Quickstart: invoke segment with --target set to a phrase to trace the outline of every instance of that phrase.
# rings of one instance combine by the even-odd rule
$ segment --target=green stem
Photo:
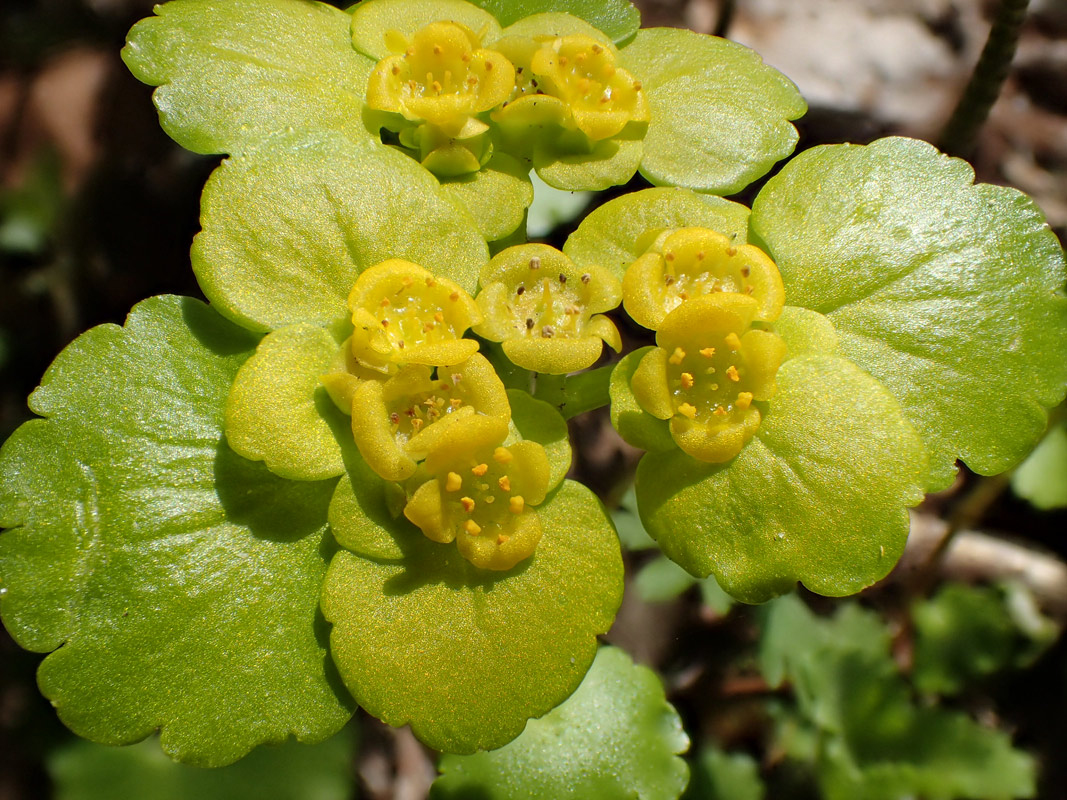
[[[537,375],[534,396],[558,409],[565,418],[569,419],[582,413],[607,405],[609,401],[608,387],[613,366],[609,365],[568,376],[541,374]]]
[[[1000,4],[987,41],[969,82],[952,115],[941,134],[938,145],[947,154],[965,157],[973,150],[978,132],[986,120],[1006,78],[1013,58],[1028,5],[1028,0],[1001,0]]]

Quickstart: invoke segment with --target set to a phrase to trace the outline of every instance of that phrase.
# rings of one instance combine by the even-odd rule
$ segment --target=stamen
[[[588,284],[591,280],[591,275],[588,273],[584,273],[581,277],[581,282],[584,284]]]
[[[511,489],[510,479],[506,474],[498,479],[498,484],[501,490],[510,493]]]
[[[445,487],[447,492],[454,492],[459,491],[462,487],[462,478],[458,473],[452,472],[448,472],[446,479],[446,483]]]
[[[684,371],[681,375],[681,384],[683,388],[688,390],[692,388],[694,384],[694,378],[692,374]]]
[[[688,403],[682,403],[677,409],[679,413],[691,420],[695,419],[698,410],[692,405]]]
[[[680,365],[687,355],[681,347],[676,347],[668,360],[672,365]]]
[[[741,410],[745,410],[750,407],[753,399],[753,394],[749,392],[740,392],[734,405]]]
[[[473,537],[481,533],[481,528],[473,519],[467,519],[463,526],[467,533]]]
[[[714,356],[716,351],[714,347],[706,347],[699,351],[700,355],[706,358],[711,358]]]
[[[535,256],[530,259],[529,264],[529,269],[534,270],[541,268],[541,261],[540,257]]]
[[[541,334],[543,338],[551,338],[554,333],[553,327],[549,325],[544,325],[541,330]]]
[[[523,496],[516,495],[509,498],[509,510],[515,514],[520,514],[524,510],[525,502]]]
[[[508,535],[503,534],[499,534],[497,538],[497,544],[502,545],[506,543],[509,539]]]
[[[471,513],[475,507],[475,501],[471,498],[466,496],[459,499],[466,513]]]
[[[421,418],[416,417],[411,420],[411,425],[413,430],[417,433],[420,431],[424,423]]]
[[[493,457],[496,462],[506,465],[511,462],[514,456],[506,448],[499,446],[494,450]]]
[[[736,333],[732,332],[725,337],[726,343],[731,350],[737,352],[741,346],[740,340]]]
[[[488,465],[485,463],[481,463],[473,467],[471,471],[476,477],[481,477],[485,475],[488,469]]]
[[[458,301],[459,297],[459,292],[457,291],[453,291],[449,296],[449,300],[455,302],[453,301]]]
[[[740,379],[736,366],[730,365],[726,371],[726,373],[729,379],[734,382],[738,382]]]
[[[717,406],[713,413],[716,416],[722,417],[728,414],[727,410],[721,406]]]

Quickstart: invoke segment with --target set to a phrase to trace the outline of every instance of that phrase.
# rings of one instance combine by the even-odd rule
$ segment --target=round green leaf
[[[506,154],[498,153],[479,171],[469,175],[445,181],[441,184],[443,189],[462,208],[466,210],[477,226],[480,234],[488,241],[495,242],[516,231],[524,223],[526,210],[534,200],[534,192],[529,173],[529,166]]]
[[[727,753],[715,748],[707,748],[701,752],[693,767],[692,781],[685,795],[692,800],[763,800],[765,796],[765,787],[760,777],[759,766],[752,757],[745,753]]]
[[[703,196],[684,189],[654,188],[623,195],[606,203],[590,213],[570,236],[562,250],[578,265],[598,265],[611,270],[620,281],[626,270],[644,251],[637,244],[648,231],[694,226],[709,228],[736,238],[737,243],[746,243],[749,211],[745,206],[714,196]]]
[[[957,456],[982,475],[998,473],[1020,461],[1046,429],[1046,409],[1063,399],[1067,382],[1067,302],[1061,293],[1065,278],[1064,254],[1033,201],[1013,189],[973,183],[974,173],[967,163],[941,155],[931,145],[896,137],[865,146],[839,145],[813,148],[793,161],[762,190],[753,207],[752,224],[781,270],[789,304],[807,307],[830,317],[840,338],[839,353],[855,361],[893,391],[930,450],[929,490],[949,485]]]
[[[424,536],[420,530],[403,516],[402,511],[406,500],[402,486],[384,480],[371,469],[362,458],[353,444],[344,448],[345,474],[338,483],[330,504],[328,517],[334,537],[342,547],[366,558],[399,560],[405,554],[401,543]]]
[[[254,461],[263,461],[272,472],[282,477],[298,480],[319,480],[340,475],[344,470],[340,447],[324,415],[335,408],[320,381],[320,376],[329,371],[341,346],[327,330],[308,325],[293,325],[268,334],[260,343],[255,353],[239,369],[226,402],[225,431],[228,443],[239,455]]]
[[[623,56],[645,88],[652,115],[645,141],[641,172],[652,184],[681,186],[717,194],[732,194],[742,189],[792,152],[799,136],[789,121],[804,115],[807,106],[790,80],[764,63],[757,53],[737,43],[680,29],[659,28],[639,31],[635,39],[621,50]]]
[[[647,529],[668,556],[699,578],[713,573],[724,590],[744,602],[761,602],[791,589],[798,580],[817,593],[834,596],[853,594],[887,574],[901,554],[910,528],[906,507],[922,500],[920,484],[925,468],[923,445],[889,392],[848,360],[827,356],[801,356],[785,362],[778,373],[778,392],[768,404],[760,430],[733,461],[717,465],[701,463],[677,450],[647,454],[639,464],[636,484],[639,507]]]
[[[405,258],[474,292],[478,274],[488,261],[488,251],[471,218],[450,200],[433,176],[407,156],[391,148],[371,144],[359,145],[334,134],[310,136],[282,136],[223,162],[208,181],[202,199],[202,231],[195,239],[192,252],[193,268],[204,291],[220,313],[253,330],[268,330],[300,322],[328,326],[348,318],[347,297],[360,271],[390,258]]]
[[[509,26],[525,17],[542,13],[562,12],[583,19],[618,43],[630,38],[638,29],[640,22],[640,15],[637,8],[628,0],[521,0],[472,0],[475,4],[492,13],[502,25]]]
[[[238,759],[259,743],[280,741],[291,735],[306,741],[320,741],[340,728],[352,710],[328,665],[316,606],[329,555],[324,517],[332,482],[288,482],[231,452],[222,436],[223,403],[237,369],[252,351],[256,339],[195,300],[169,297],[147,300],[134,309],[124,327],[102,325],[81,336],[58,357],[31,398],[31,409],[47,418],[24,424],[0,450],[0,524],[11,529],[0,535],[3,622],[18,642],[29,649],[52,652],[40,666],[39,685],[65,723],[82,736],[111,745],[136,741],[161,727],[163,748],[177,760],[218,766]]]
[[[327,574],[322,601],[323,613],[333,625],[330,640],[334,661],[360,705],[392,726],[410,723],[417,737],[436,750],[467,753],[501,746],[520,734],[528,718],[546,714],[575,689],[595,655],[596,636],[609,628],[622,595],[622,565],[618,541],[606,513],[590,491],[568,480],[538,508],[544,534],[533,557],[504,574],[474,568],[452,544],[437,544],[419,535],[401,543],[403,559],[371,561],[344,551],[337,553]]]
[[[613,647],[602,647],[579,688],[564,703],[540,719],[531,720],[518,738],[498,750],[470,755],[445,755],[438,766],[442,774],[433,785],[430,798],[441,800],[477,797],[483,800],[542,800],[546,798],[567,798],[571,800],[599,800],[624,797],[639,800],[677,800],[689,779],[687,764],[676,755],[688,749],[689,741],[676,711],[666,700],[660,679],[646,667],[636,665],[624,651]]]
[[[153,95],[163,129],[182,146],[199,153],[237,153],[271,133],[298,130],[332,130],[354,138],[370,138],[361,120],[364,87],[374,62],[352,49],[349,32],[350,16],[324,3],[286,0],[184,0],[155,6],[156,16],[144,19],[132,28],[121,57],[138,80],[159,87]]]
[[[642,142],[638,139],[626,139],[621,136],[596,142],[589,153],[576,154],[558,151],[550,147],[536,147],[533,162],[537,176],[554,189],[570,191],[601,191],[627,182],[636,174],[642,155]]]
[[[55,788],[54,800],[240,800],[350,800],[355,790],[349,764],[353,756],[354,738],[349,727],[330,739],[314,746],[289,741],[277,747],[259,747],[240,761],[227,767],[208,770],[178,764],[168,758],[154,738],[128,747],[108,747],[80,740],[72,742],[49,756],[47,766]]]

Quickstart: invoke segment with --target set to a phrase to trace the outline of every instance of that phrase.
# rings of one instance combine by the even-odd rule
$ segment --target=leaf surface
[[[193,268],[206,295],[223,315],[253,330],[269,330],[301,322],[325,326],[342,323],[350,317],[346,300],[358,275],[366,268],[391,258],[405,259],[452,280],[473,294],[479,273],[488,261],[488,249],[468,214],[456,206],[429,172],[395,149],[372,144],[359,145],[332,133],[312,136],[282,136],[222,163],[209,180],[202,195],[202,231],[193,242]]]
[[[439,766],[442,773],[431,790],[433,800],[476,797],[492,800],[539,800],[550,797],[589,800],[621,796],[641,800],[676,800],[688,781],[688,767],[677,755],[690,745],[677,713],[665,698],[662,685],[653,671],[635,664],[625,652],[613,647],[601,647],[590,670],[572,697],[540,719],[531,720],[518,738],[498,750],[463,756],[445,755]]]
[[[799,135],[789,121],[804,115],[807,107],[794,84],[778,71],[764,64],[757,53],[737,43],[680,29],[656,28],[642,30],[621,51],[627,65],[646,90],[652,116],[644,142],[645,146],[640,171],[652,184],[685,187],[715,194],[733,194],[768,171],[778,161],[792,153]]]
[[[1063,399],[1067,380],[1067,301],[1061,293],[1065,278],[1064,253],[1033,202],[1014,189],[973,183],[974,173],[966,162],[940,155],[930,144],[895,137],[864,146],[838,145],[813,148],[795,159],[761,191],[753,206],[752,229],[765,241],[783,276],[787,303],[827,314],[840,336],[839,349],[893,391],[930,450],[929,490],[944,488],[951,482],[957,457],[981,474],[995,474],[1019,462],[1044,432],[1048,408]]]
[[[40,666],[39,685],[65,723],[83,737],[110,744],[135,742],[161,727],[163,748],[176,759],[202,765],[230,764],[259,743],[280,741],[291,735],[316,742],[337,731],[351,715],[351,705],[328,665],[317,601],[329,555],[325,518],[332,482],[288,482],[231,452],[222,437],[223,404],[234,374],[253,349],[256,339],[193,299],[153,298],[135,307],[124,327],[106,325],[91,329],[60,354],[31,398],[31,408],[46,419],[30,421],[16,432],[0,451],[0,524],[12,529],[0,535],[3,621],[19,643],[31,650],[53,651]]]
[[[503,26],[508,26],[525,17],[540,13],[559,12],[567,13],[585,20],[617,43],[627,40],[636,32],[640,24],[640,16],[637,8],[628,0],[521,0],[473,0],[474,4],[492,13]]]
[[[922,444],[889,393],[850,361],[825,355],[807,355],[785,361],[778,374],[778,392],[769,403],[757,434],[732,461],[718,465],[701,463],[676,449],[646,454],[638,466],[636,490],[643,521],[666,555],[700,578],[712,573],[724,590],[744,602],[761,602],[791,589],[797,580],[814,591],[834,597],[853,593],[885,576],[902,553],[909,529],[906,507],[920,501],[925,462]]]
[[[519,735],[529,718],[545,714],[573,692],[595,656],[596,636],[609,628],[622,595],[622,563],[615,531],[595,497],[581,485],[567,481],[537,509],[544,533],[534,555],[508,572],[496,573],[474,567],[460,555],[455,545],[433,543],[417,532],[397,539],[403,558],[370,560],[342,550],[334,557],[325,583],[322,608],[333,627],[330,638],[332,655],[349,689],[366,710],[394,727],[410,723],[417,737],[436,750],[464,753],[499,747]]]
[[[324,3],[283,0],[184,0],[157,5],[155,14],[133,26],[121,56],[132,73],[143,82],[159,87],[153,95],[163,129],[182,146],[199,153],[238,153],[267,136],[286,131],[333,131],[357,139],[370,139],[361,117],[365,84],[374,62],[353,49],[350,38],[350,16]]]

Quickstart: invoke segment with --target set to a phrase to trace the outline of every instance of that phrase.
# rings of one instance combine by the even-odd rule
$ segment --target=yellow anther
[[[454,410],[459,408],[463,404],[463,400],[460,398],[450,398],[449,403],[450,407]]]
[[[502,545],[508,541],[509,537],[504,534],[499,534],[497,538],[497,544]]]
[[[735,332],[730,332],[725,338],[726,343],[731,350],[736,352],[736,351],[740,350],[741,344],[739,338]]]
[[[408,275],[406,275],[401,278],[401,282],[404,287],[410,287],[413,283],[415,280]]]
[[[680,365],[687,355],[681,347],[676,347],[668,360],[673,365]]]
[[[727,368],[726,373],[729,379],[734,382],[737,382],[741,379],[735,365],[731,365]]]
[[[679,413],[691,420],[695,419],[698,410],[692,405],[688,403],[682,403],[677,409]]]
[[[449,295],[449,300],[452,301],[458,301],[459,297],[459,294],[456,290]]]
[[[442,85],[438,80],[434,80],[431,85],[434,91],[439,94],[442,92]]]
[[[498,479],[498,484],[501,490],[505,492],[511,492],[511,486],[509,478],[506,474]]]
[[[716,351],[714,347],[705,347],[699,351],[700,355],[706,358],[712,358],[715,354]]]
[[[703,261],[706,256],[705,252],[703,251],[699,251],[696,255],[696,260],[699,261]]]
[[[674,253],[672,252],[667,252],[664,256],[666,261],[670,262],[674,261],[676,257]]]
[[[714,415],[719,417],[726,416],[728,412],[725,408],[721,406],[717,406],[713,412]]]
[[[494,460],[501,464],[508,464],[513,460],[513,456],[510,451],[501,446],[495,449],[493,456]]]
[[[401,71],[399,65],[394,64],[391,69],[392,74],[394,75],[398,75]]]
[[[383,298],[380,303],[381,307],[386,307],[390,306],[390,302],[387,298]]]
[[[488,60],[485,63],[485,69],[487,72],[492,70],[494,65],[492,61]]]
[[[509,509],[512,513],[519,514],[524,510],[525,504],[524,497],[516,495],[509,499]]]
[[[684,371],[681,375],[681,384],[683,388],[688,390],[692,388],[694,384],[694,378],[692,374]]]
[[[591,48],[593,53],[598,55],[603,52],[603,47],[598,44],[594,44]]]
[[[562,66],[566,66],[568,62],[568,60],[566,56],[560,56],[559,59],[559,65]]]
[[[734,405],[740,410],[744,410],[750,407],[753,399],[753,394],[749,392],[740,392]]]
[[[480,477],[484,476],[488,470],[488,465],[485,463],[481,463],[472,468],[472,472],[475,476]]]
[[[472,536],[478,535],[481,531],[481,527],[472,519],[467,519],[463,526],[467,533]]]
[[[642,86],[641,82],[637,81],[636,80],[633,84],[633,89],[636,91],[641,91],[643,87]]]
[[[734,257],[737,253],[737,249],[732,246],[728,246],[725,252],[728,257]]]
[[[424,423],[421,418],[416,417],[411,419],[411,425],[414,432],[418,433],[421,429]]]
[[[427,333],[432,332],[435,326],[433,322],[428,322],[423,325],[423,330]]]
[[[462,487],[462,478],[457,472],[448,472],[446,479],[446,491],[453,492],[459,491]]]
[[[432,49],[435,56],[436,55],[441,55],[443,51],[441,46],[439,44],[435,44]]]
[[[475,507],[475,502],[472,498],[468,497],[462,497],[460,501],[466,513],[471,513]]]
[[[444,322],[444,317],[443,313],[439,311],[435,313],[433,318],[435,322],[439,323],[439,324]]]
[[[425,281],[427,287],[433,288],[436,284],[436,280],[432,277],[427,277]]]

